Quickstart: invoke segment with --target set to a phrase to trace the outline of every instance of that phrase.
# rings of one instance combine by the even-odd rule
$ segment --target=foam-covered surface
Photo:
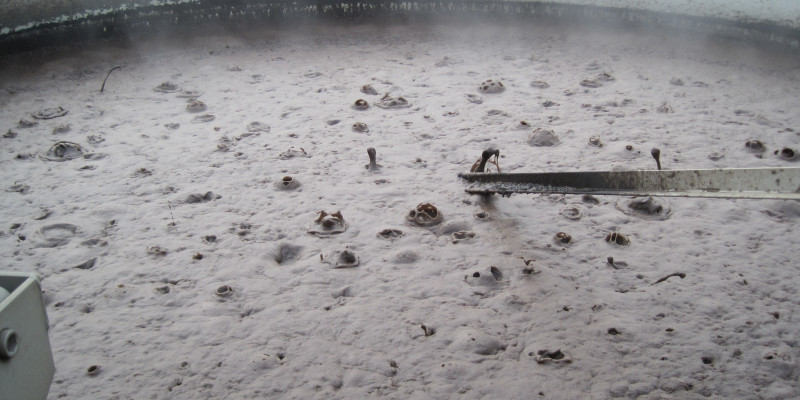
[[[520,195],[486,200],[466,194],[457,173],[467,172],[486,147],[500,149],[499,167],[505,172],[652,169],[651,147],[660,147],[663,168],[761,167],[794,165],[772,151],[800,147],[800,120],[795,110],[800,91],[797,59],[731,43],[681,42],[677,38],[608,31],[544,29],[529,25],[479,26],[363,26],[307,31],[251,31],[246,34],[139,42],[137,47],[90,47],[28,63],[7,58],[0,73],[0,182],[0,253],[6,269],[37,272],[42,278],[57,369],[49,398],[199,399],[204,398],[461,398],[512,399],[639,398],[664,399],[733,398],[798,398],[799,206],[796,201],[667,199],[634,203],[630,198]],[[309,234],[322,212],[342,215],[347,229],[321,236]],[[531,146],[528,139],[539,128],[553,131],[560,141],[549,146]],[[384,108],[374,106],[386,94],[408,100],[410,107]],[[489,79],[502,81],[505,91],[481,93],[479,85]],[[187,111],[187,90],[206,105],[200,114]],[[418,211],[437,217],[421,226],[408,221]],[[375,147],[380,168],[368,168],[368,147]],[[759,139],[767,148],[759,153],[744,145],[748,139]],[[365,111],[351,107],[358,98],[370,103]],[[588,78],[603,83],[595,88],[580,84]],[[169,81],[181,90],[156,91]],[[367,131],[352,128],[357,121],[370,126]],[[657,219],[649,210],[669,210]],[[361,92],[368,83],[378,94]]]

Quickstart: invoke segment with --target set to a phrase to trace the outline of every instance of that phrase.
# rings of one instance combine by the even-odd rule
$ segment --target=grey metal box
[[[0,271],[0,399],[27,400],[46,399],[51,384],[55,369],[48,334],[48,323],[43,301],[40,283],[37,276],[33,274]]]

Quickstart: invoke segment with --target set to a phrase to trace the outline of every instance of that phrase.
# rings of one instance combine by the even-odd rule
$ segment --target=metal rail
[[[462,173],[458,176],[471,183],[465,191],[472,194],[499,194],[505,196],[517,193],[587,194],[606,195],[688,197],[722,198],[775,199],[789,199],[800,200],[800,167],[787,167],[785,168],[747,168],[725,169],[669,170],[524,173]]]

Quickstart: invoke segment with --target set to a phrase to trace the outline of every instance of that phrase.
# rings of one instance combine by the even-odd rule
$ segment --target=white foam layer
[[[611,30],[474,23],[467,26],[414,25],[318,27],[308,31],[252,31],[230,36],[165,38],[123,47],[98,45],[28,62],[3,60],[0,76],[0,253],[4,269],[39,273],[45,294],[56,372],[49,398],[221,399],[226,398],[453,398],[697,398],[797,398],[800,266],[800,205],[785,201],[660,198],[652,210],[670,210],[659,217],[623,198],[523,195],[487,200],[466,194],[459,172],[466,172],[488,147],[500,150],[502,172],[654,169],[650,148],[660,147],[663,169],[794,166],[773,152],[784,147],[800,148],[800,75],[797,57],[725,42],[697,41]],[[318,237],[307,233],[321,210],[342,215],[348,229]],[[412,225],[406,218],[423,203],[434,204],[443,220],[429,226]],[[90,157],[50,160],[45,156],[56,142],[77,143]],[[198,123],[186,108],[185,90],[197,94],[214,120]],[[553,130],[560,140],[555,146],[530,146],[528,138],[536,128]],[[407,99],[411,107],[384,109],[373,105],[386,93]],[[502,80],[505,91],[483,94],[477,86],[488,79]],[[34,120],[31,113],[60,107],[69,112],[60,117]],[[168,80],[184,89],[170,94],[152,90]],[[376,148],[378,171],[365,168],[369,147]],[[302,184],[291,191],[275,187],[288,175]],[[602,74],[615,77],[594,88],[580,85]],[[759,139],[767,149],[756,153],[744,146],[748,139]],[[371,105],[365,111],[350,107],[360,97]],[[351,129],[356,121],[369,125],[367,133]],[[569,245],[555,237],[560,231],[572,236]],[[360,91],[367,83],[376,89],[374,96]],[[253,132],[253,120],[270,128]]]

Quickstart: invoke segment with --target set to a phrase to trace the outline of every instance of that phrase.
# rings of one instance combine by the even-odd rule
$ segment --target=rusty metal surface
[[[496,194],[507,195],[518,193],[543,193],[686,197],[776,199],[800,199],[800,167],[786,167],[784,168],[753,168],[721,169],[614,171],[579,172],[519,173],[461,173],[460,177],[470,183],[466,191],[473,194]]]

